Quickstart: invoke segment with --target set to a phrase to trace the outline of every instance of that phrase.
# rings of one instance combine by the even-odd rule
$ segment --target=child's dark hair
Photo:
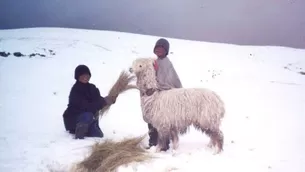
[[[156,43],[153,50],[156,51],[154,50],[158,47],[163,47],[164,48],[166,53],[164,54],[167,56],[169,52],[170,45],[168,41],[169,40],[163,39],[165,38],[160,38]]]
[[[91,77],[91,73],[89,68],[85,65],[78,65],[75,69],[74,77],[77,81],[79,77],[84,74],[89,74]]]

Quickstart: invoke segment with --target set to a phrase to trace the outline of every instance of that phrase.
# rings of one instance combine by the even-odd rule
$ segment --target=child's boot
[[[75,139],[84,139],[85,136],[88,131],[89,125],[86,123],[78,123],[76,126],[75,135]]]

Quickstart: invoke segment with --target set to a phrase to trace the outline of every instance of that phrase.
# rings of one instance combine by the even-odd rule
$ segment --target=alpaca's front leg
[[[162,148],[163,143],[162,145],[162,138],[161,140],[159,134],[158,136],[158,142],[156,148],[156,153],[157,153],[161,152]]]
[[[169,134],[166,134],[158,132],[158,141],[157,145],[156,152],[167,151],[169,148]]]

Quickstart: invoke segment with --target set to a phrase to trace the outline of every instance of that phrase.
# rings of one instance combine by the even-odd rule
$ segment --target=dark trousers
[[[77,120],[76,128],[75,133],[75,138],[78,139],[82,139],[86,136],[87,137],[103,137],[103,135],[104,135],[99,126],[99,122],[97,117],[97,119],[95,118],[93,113],[87,112],[80,114]]]
[[[149,134],[149,147],[154,146],[156,146],[158,142],[158,133],[156,129],[150,124],[148,124]],[[169,138],[166,143],[166,147],[161,149],[163,150],[164,151],[165,151],[169,149],[169,145],[170,141]]]

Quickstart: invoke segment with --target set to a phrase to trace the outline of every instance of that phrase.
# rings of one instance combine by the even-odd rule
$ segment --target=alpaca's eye
[[[139,67],[142,67],[142,65],[139,65]]]

